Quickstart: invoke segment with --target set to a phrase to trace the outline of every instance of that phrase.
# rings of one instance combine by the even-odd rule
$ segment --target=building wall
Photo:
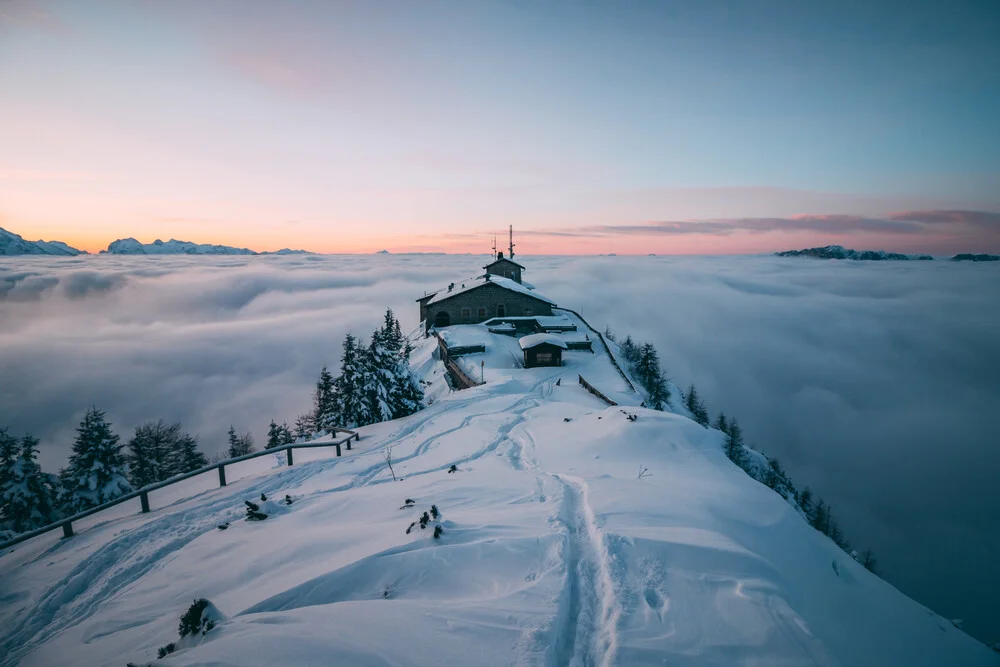
[[[535,347],[524,350],[524,368],[530,368],[544,366],[561,366],[562,360],[562,348],[544,343]]]
[[[478,323],[497,316],[498,306],[504,305],[505,309],[504,316],[552,315],[552,308],[549,303],[488,283],[482,286],[455,296],[442,302],[429,305],[424,308],[427,326],[434,326],[438,313],[443,311],[449,314],[451,325]],[[485,314],[479,313],[482,308]],[[462,309],[468,309],[467,313]]]
[[[491,275],[495,275],[512,279],[521,284],[521,268],[515,263],[506,259],[502,259],[487,267],[487,273]]]

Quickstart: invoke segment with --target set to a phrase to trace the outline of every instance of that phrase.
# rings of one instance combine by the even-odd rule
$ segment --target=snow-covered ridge
[[[229,246],[212,244],[198,244],[191,242],[172,239],[166,242],[158,239],[152,243],[144,244],[132,237],[113,241],[103,253],[112,254],[146,255],[157,254],[209,254],[254,255],[258,253],[246,248],[238,248]]]
[[[996,654],[869,572],[810,526],[785,499],[747,476],[724,456],[721,432],[703,428],[683,415],[635,407],[608,407],[577,384],[578,375],[625,402],[629,388],[602,351],[566,350],[563,367],[522,369],[510,352],[518,340],[469,325],[447,329],[459,343],[482,341],[486,352],[459,360],[484,376],[487,384],[463,391],[448,392],[434,337],[420,342],[411,359],[426,386],[427,408],[407,418],[360,428],[361,439],[351,454],[335,459],[319,450],[299,450],[291,467],[263,458],[229,470],[229,485],[219,489],[213,473],[151,494],[152,514],[129,511],[98,517],[69,541],[49,534],[0,555],[0,665],[214,665],[313,665],[336,660],[351,665],[734,665],[999,665]],[[211,600],[218,625],[194,642],[178,641],[178,619],[197,597]],[[245,522],[243,501],[260,497],[293,499],[260,522]],[[156,650],[173,641],[177,650],[159,664]],[[423,530],[415,523],[433,507],[439,510]],[[384,456],[389,450],[398,481],[393,481]]]
[[[10,256],[15,255],[44,255],[73,256],[87,253],[59,241],[28,241],[19,235],[0,228],[0,255]]]
[[[783,257],[810,257],[822,259],[842,259],[875,261],[888,260],[898,261],[915,260],[934,260],[931,255],[911,255],[888,252],[881,250],[860,250],[848,249],[838,245],[821,247],[810,248],[799,250],[792,250],[776,252],[775,255]]]

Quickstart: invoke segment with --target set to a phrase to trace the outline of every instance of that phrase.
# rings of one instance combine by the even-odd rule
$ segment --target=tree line
[[[43,472],[37,462],[39,441],[29,433],[19,438],[10,435],[6,427],[0,427],[0,534],[24,532],[105,503],[140,488],[205,466],[210,462],[199,446],[198,437],[183,431],[180,423],[167,424],[162,420],[139,424],[124,446],[103,412],[94,406],[87,411],[77,430],[68,464],[56,475]],[[382,327],[374,332],[368,344],[348,333],[344,338],[340,375],[335,378],[324,366],[314,393],[312,410],[298,419],[294,428],[271,419],[265,447],[269,449],[312,439],[340,428],[352,428],[411,414],[422,407],[423,390],[408,365],[412,349],[392,311],[387,309]],[[233,458],[257,451],[253,434],[239,431],[230,425],[226,452],[212,460]]]
[[[721,410],[714,423],[710,423],[708,411],[695,386],[691,384],[688,390],[683,394],[684,406],[700,426],[716,428],[725,435],[723,446],[726,456],[750,476],[778,493],[799,510],[802,515],[811,526],[829,537],[844,551],[853,557],[870,571],[875,572],[877,563],[873,551],[869,548],[859,553],[854,550],[834,517],[830,505],[814,495],[808,486],[800,490],[794,484],[777,459],[768,457],[745,443],[742,430],[736,418],[728,418]]]
[[[708,410],[693,383],[687,391],[682,393],[683,404],[694,420],[705,428],[714,428],[723,432],[725,436],[723,448],[727,457],[750,476],[774,490],[795,506],[810,525],[830,538],[842,549],[871,571],[876,572],[876,557],[870,548],[859,553],[852,548],[835,517],[829,504],[814,495],[808,487],[799,490],[777,460],[769,457],[745,443],[741,427],[735,418],[727,418],[722,411],[712,424]],[[637,344],[629,334],[620,342],[609,327],[604,336],[618,345],[623,360],[627,363],[631,375],[639,382],[646,394],[646,406],[658,410],[667,409],[671,396],[667,380],[661,368],[659,357],[652,343]]]

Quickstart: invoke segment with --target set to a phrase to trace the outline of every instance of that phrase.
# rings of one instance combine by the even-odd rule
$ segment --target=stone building
[[[504,257],[503,252],[498,252],[496,260],[489,264],[483,267],[486,271],[488,275],[509,278],[520,284],[522,281],[521,273],[526,268],[511,259]]]
[[[568,349],[567,344],[558,336],[546,333],[537,333],[523,337],[518,341],[524,356],[523,364],[525,368],[548,366],[562,366],[562,351]]]
[[[458,285],[453,283],[445,289],[417,299],[420,310],[420,318],[428,331],[431,327],[439,328],[459,324],[475,324],[497,317],[516,317],[551,316],[554,302],[536,293],[513,278],[502,277],[494,273],[468,280]],[[509,271],[502,266],[499,259],[490,266]],[[503,262],[520,266],[504,258]]]

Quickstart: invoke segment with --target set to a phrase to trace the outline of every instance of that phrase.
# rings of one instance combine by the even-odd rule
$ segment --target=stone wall
[[[552,315],[552,305],[536,298],[500,287],[494,284],[486,283],[478,288],[462,293],[438,303],[430,304],[424,309],[426,322],[428,327],[434,326],[439,313],[444,312],[448,314],[449,325],[478,323],[498,316],[498,306],[504,306],[503,316]]]

